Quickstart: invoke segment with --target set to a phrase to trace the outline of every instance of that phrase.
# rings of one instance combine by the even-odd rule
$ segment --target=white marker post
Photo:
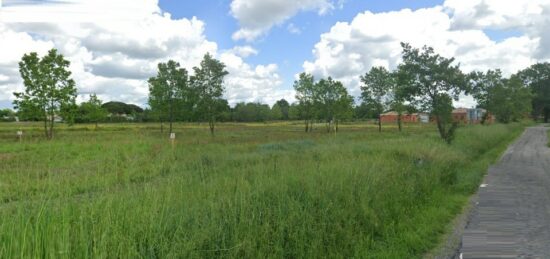
[[[170,140],[172,148],[174,148],[175,140],[176,136],[175,133],[170,133]]]
[[[20,142],[22,141],[23,132],[20,130],[18,132],[17,130],[17,135]]]

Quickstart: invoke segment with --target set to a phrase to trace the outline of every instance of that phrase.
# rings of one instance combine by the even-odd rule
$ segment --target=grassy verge
[[[0,257],[84,258],[89,257],[145,257],[149,258],[202,257],[262,258],[267,257],[315,257],[408,258],[420,257],[437,244],[446,227],[476,189],[487,168],[523,129],[520,124],[466,127],[459,129],[455,144],[450,146],[443,143],[432,128],[409,126],[403,134],[391,129],[381,134],[359,125],[344,125],[336,136],[322,133],[304,134],[300,125],[252,124],[248,125],[222,125],[215,138],[211,138],[205,129],[189,125],[177,125],[178,141],[174,147],[148,125],[130,125],[120,130],[88,131],[84,130],[60,131],[57,140],[49,142],[34,138],[18,143],[9,137],[0,139]]]

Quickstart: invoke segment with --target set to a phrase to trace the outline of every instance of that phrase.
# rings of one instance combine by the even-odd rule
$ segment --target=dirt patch
[[[0,161],[7,161],[12,159],[16,156],[15,155],[8,153],[0,153]]]

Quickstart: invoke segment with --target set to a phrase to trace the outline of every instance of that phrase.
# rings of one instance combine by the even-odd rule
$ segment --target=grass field
[[[342,125],[339,134],[326,134],[320,124],[316,133],[304,134],[301,123],[243,124],[221,124],[214,138],[210,136],[206,125],[176,124],[177,141],[173,147],[165,135],[161,135],[156,124],[124,124],[102,125],[98,132],[91,126],[60,127],[53,141],[43,140],[39,125],[5,123],[0,126],[0,258],[194,258],[199,257],[262,258],[326,258],[409,258],[420,257],[436,245],[450,222],[476,189],[488,166],[523,129],[521,124],[464,127],[459,129],[455,143],[451,147],[438,138],[434,126],[407,125],[402,134],[388,125],[380,135],[374,125],[356,124]],[[20,127],[26,132],[22,143],[16,140],[15,133]]]

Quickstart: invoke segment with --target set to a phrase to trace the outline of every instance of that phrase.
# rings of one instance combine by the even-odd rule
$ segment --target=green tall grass
[[[299,124],[223,124],[213,139],[202,125],[182,124],[176,126],[178,140],[174,147],[157,129],[156,125],[111,125],[94,132],[91,127],[79,126],[73,130],[61,129],[53,142],[42,140],[39,132],[29,133],[20,144],[13,136],[14,124],[0,124],[0,258],[195,258],[199,257],[262,258],[266,257],[317,258],[333,257],[402,258],[420,257],[436,245],[448,224],[476,189],[488,166],[523,129],[521,124],[464,127],[459,129],[455,143],[450,146],[441,141],[432,127],[409,125],[402,134],[389,127],[380,135],[374,128],[357,125],[344,125],[336,136],[323,133],[305,134]]]

